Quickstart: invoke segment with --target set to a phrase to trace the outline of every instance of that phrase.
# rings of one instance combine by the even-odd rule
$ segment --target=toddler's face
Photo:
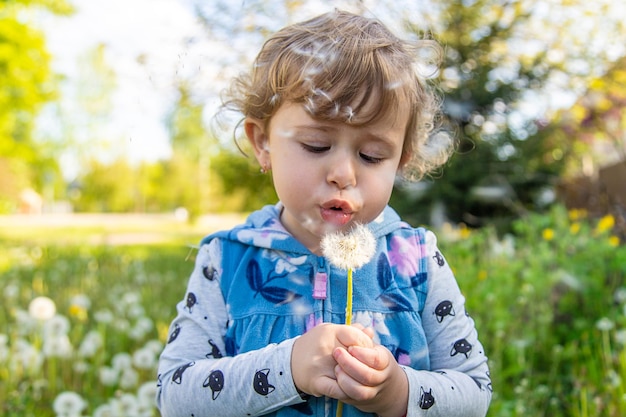
[[[341,122],[319,120],[312,117],[301,104],[287,102],[280,107],[271,119],[267,131],[259,125],[267,142],[265,150],[270,162],[275,188],[284,208],[281,218],[284,227],[313,252],[319,253],[320,240],[326,233],[338,230],[348,230],[355,222],[368,223],[375,219],[388,203],[400,162],[408,117],[408,113],[390,114],[378,121],[361,126],[355,126]],[[257,156],[260,160],[264,156],[257,152]]]

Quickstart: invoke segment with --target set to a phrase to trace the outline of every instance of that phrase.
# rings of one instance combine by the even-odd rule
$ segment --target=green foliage
[[[188,275],[192,264],[185,261],[189,249],[176,246],[161,246],[156,250],[146,247],[129,248],[41,246],[17,247],[1,242],[3,253],[10,254],[12,268],[6,269],[6,263],[0,271],[3,284],[3,301],[0,310],[0,382],[0,414],[7,417],[28,416],[54,416],[53,403],[58,394],[70,391],[79,393],[87,403],[86,415],[107,411],[109,415],[124,415],[132,409],[153,416],[158,415],[154,406],[156,383],[155,363],[164,343],[169,322],[173,317],[175,304],[181,296],[180,278]],[[48,321],[34,319],[27,311],[31,300],[41,295],[53,298],[58,317]],[[70,324],[67,331],[55,331],[48,325],[53,322]]]
[[[550,69],[541,64],[545,58],[544,51],[525,55],[511,46],[523,39],[522,28],[532,21],[530,1],[525,7],[521,2],[507,3],[486,0],[473,2],[443,1],[437,38],[447,48],[439,79],[444,91],[444,111],[452,129],[459,137],[458,150],[442,173],[436,174],[435,185],[418,198],[398,187],[395,197],[401,207],[408,204],[412,209],[401,214],[424,218],[436,203],[445,203],[445,215],[454,222],[463,222],[474,227],[495,222],[505,225],[528,209],[539,209],[542,192],[553,184],[563,168],[562,159],[554,158],[552,152],[556,144],[546,140],[541,129],[546,122],[522,115],[517,107],[526,92],[540,89],[550,74]],[[498,187],[502,195],[489,200],[473,193],[475,187]]]
[[[272,204],[277,201],[277,197],[271,181],[271,173],[261,174],[257,161],[252,157],[244,157],[241,153],[225,149],[212,159],[212,166],[216,176],[220,178],[225,198],[223,210],[228,211],[251,211],[267,204]]]
[[[514,223],[514,234],[501,239],[489,228],[470,232],[453,243],[441,242],[442,249],[457,272],[457,278],[466,295],[468,310],[474,319],[489,357],[495,395],[489,416],[621,416],[626,410],[621,393],[626,389],[625,368],[626,341],[620,334],[625,324],[623,295],[626,290],[626,245],[619,246],[619,239],[612,234],[614,220],[609,215],[597,222],[587,220],[582,212],[568,212],[557,206],[546,215],[530,214]],[[603,330],[607,320],[611,329]]]
[[[56,83],[50,68],[50,56],[46,48],[45,39],[42,33],[28,24],[23,14],[24,10],[37,8],[60,14],[69,14],[73,10],[65,0],[20,0],[8,2],[0,2],[0,88],[0,167],[3,177],[0,181],[0,213],[14,210],[20,192],[27,186],[41,186],[45,184],[49,175],[58,170],[57,162],[49,155],[44,152],[50,149],[43,147],[38,147],[32,136],[35,118],[43,104],[56,97]]]
[[[74,185],[71,195],[75,210],[79,212],[131,212],[136,211],[138,194],[135,170],[123,158],[107,164],[93,159],[88,167],[87,172],[82,178],[80,183]]]

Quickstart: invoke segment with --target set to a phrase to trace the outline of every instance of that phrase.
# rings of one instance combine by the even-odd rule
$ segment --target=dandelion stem
[[[353,273],[352,268],[349,268],[347,274],[347,293],[346,310],[346,314],[345,325],[352,325],[352,313],[353,291]]]
[[[347,275],[347,289],[346,312],[345,325],[352,325],[352,313],[353,291],[353,272],[352,268],[348,268]],[[343,413],[343,403],[339,401],[337,408],[336,417],[341,417]]]

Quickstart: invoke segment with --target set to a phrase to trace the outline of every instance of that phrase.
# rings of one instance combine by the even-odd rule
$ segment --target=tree
[[[28,11],[40,9],[59,14],[69,14],[73,10],[65,0],[17,0],[0,3],[0,86],[0,164],[0,171],[2,175],[0,182],[0,213],[15,210],[19,192],[26,187],[40,188],[46,181],[51,172],[58,172],[58,166],[54,156],[46,153],[48,149],[37,146],[33,139],[34,120],[43,104],[57,97],[55,79],[50,69],[50,57],[47,51],[43,34],[38,30],[28,25]]]
[[[435,33],[446,49],[443,68],[438,77],[445,92],[444,111],[459,135],[459,150],[444,171],[435,180],[433,185],[419,195],[401,185],[394,197],[406,217],[423,220],[438,202],[445,202],[445,214],[450,220],[477,226],[500,219],[505,223],[530,209],[540,210],[550,201],[551,190],[565,167],[568,138],[552,134],[550,125],[554,110],[550,108],[550,98],[566,92],[580,95],[580,85],[586,85],[595,74],[603,73],[612,58],[601,48],[592,48],[593,43],[606,39],[606,33],[617,33],[623,44],[626,38],[619,15],[607,13],[611,3],[603,1],[591,5],[577,0],[562,4],[554,4],[538,1],[507,1],[479,0],[471,2],[449,1],[441,2],[433,24]],[[583,35],[578,29],[581,24],[591,29]],[[413,31],[422,34],[424,30],[416,27]],[[560,21],[554,26],[555,15]]]
[[[572,175],[581,174],[589,175],[594,173],[595,167],[626,160],[626,56],[615,62],[601,77],[594,78],[589,84],[585,94],[571,107],[558,114],[554,135],[561,134],[577,138],[570,145],[571,152],[576,154],[569,171]],[[580,162],[587,161],[584,168]]]

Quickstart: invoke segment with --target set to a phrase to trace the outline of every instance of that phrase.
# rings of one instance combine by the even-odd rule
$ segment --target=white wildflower
[[[10,350],[8,344],[8,336],[4,334],[0,334],[0,363],[4,362],[8,360],[10,355]]]
[[[115,415],[124,416],[133,416],[137,415],[138,409],[138,401],[133,395],[128,393],[124,393],[117,398],[111,401],[113,411],[115,412]]]
[[[17,370],[35,373],[41,369],[44,359],[40,351],[27,341],[23,339],[18,339],[14,344],[14,352],[10,364],[10,368],[13,372]]]
[[[113,386],[117,384],[119,375],[119,371],[114,368],[105,366],[100,368],[99,373],[99,379],[101,383],[105,386]]]
[[[145,348],[150,350],[156,355],[160,354],[163,349],[163,344],[160,340],[156,339],[152,339],[147,342],[144,346]]]
[[[116,354],[115,354],[113,358],[112,359],[112,366],[119,371],[121,371],[132,366],[132,358],[130,354],[125,352],[121,352]]]
[[[141,408],[145,408],[152,409],[154,406],[154,398],[156,397],[157,389],[157,381],[149,381],[144,383],[137,389],[137,399]]]
[[[130,328],[128,333],[131,338],[135,340],[140,340],[146,337],[149,332],[153,330],[154,326],[153,322],[150,318],[143,316],[138,319],[134,326]]]
[[[114,416],[112,408],[110,404],[103,404],[99,406],[94,410],[93,417],[116,417]]]
[[[89,371],[91,367],[89,363],[85,361],[80,360],[78,361],[73,362],[72,369],[78,374],[85,374]]]
[[[18,335],[25,336],[29,336],[36,330],[40,328],[40,322],[32,316],[26,311],[22,309],[16,309],[14,312],[15,322],[16,320],[15,328]]]
[[[66,391],[59,394],[55,399],[53,403],[53,409],[58,416],[71,417],[77,416],[78,417],[82,415],[82,411],[86,408],[87,404],[83,398],[77,393],[70,391]]]
[[[139,380],[139,374],[132,368],[125,368],[121,373],[119,382],[120,388],[127,390],[133,388],[138,384]]]
[[[132,357],[133,361],[133,365],[138,369],[150,370],[154,369],[157,363],[157,359],[153,352],[148,348],[144,347],[135,351]]]
[[[44,296],[40,296],[35,298],[30,302],[28,310],[31,317],[43,321],[51,319],[56,313],[56,306],[53,300]]]
[[[64,316],[60,315],[56,315],[44,323],[44,331],[45,337],[50,337],[67,334],[70,329],[70,323],[68,319]]]
[[[94,356],[103,345],[103,339],[101,335],[98,331],[92,330],[86,334],[81,343],[78,350],[79,355],[84,358],[89,358]]]
[[[622,346],[626,346],[626,330],[624,329],[620,329],[615,332],[615,341]]]
[[[19,294],[19,288],[17,285],[13,284],[7,284],[4,289],[3,294],[4,297],[6,301],[11,301],[16,300]]]
[[[622,287],[616,290],[614,297],[615,301],[620,304],[625,304],[626,302],[626,288]]]
[[[91,301],[89,297],[87,295],[83,294],[78,294],[73,296],[70,300],[70,306],[75,306],[81,308],[85,310],[89,310],[91,306]]]
[[[106,309],[102,309],[104,310],[98,310],[94,315],[94,319],[99,323],[104,323],[104,324],[113,322],[114,318],[113,314],[110,310]]]
[[[601,331],[609,331],[613,329],[614,327],[614,322],[607,318],[608,317],[603,317],[596,322],[596,328]]]
[[[45,357],[69,358],[72,354],[73,348],[69,338],[66,334],[49,335],[44,339],[43,346],[42,350]]]
[[[349,233],[345,234],[338,232],[325,235],[321,243],[322,254],[329,260],[329,262],[339,268],[347,270],[360,268],[368,262],[374,254],[376,247],[376,241],[372,233],[365,225],[357,224]]]

